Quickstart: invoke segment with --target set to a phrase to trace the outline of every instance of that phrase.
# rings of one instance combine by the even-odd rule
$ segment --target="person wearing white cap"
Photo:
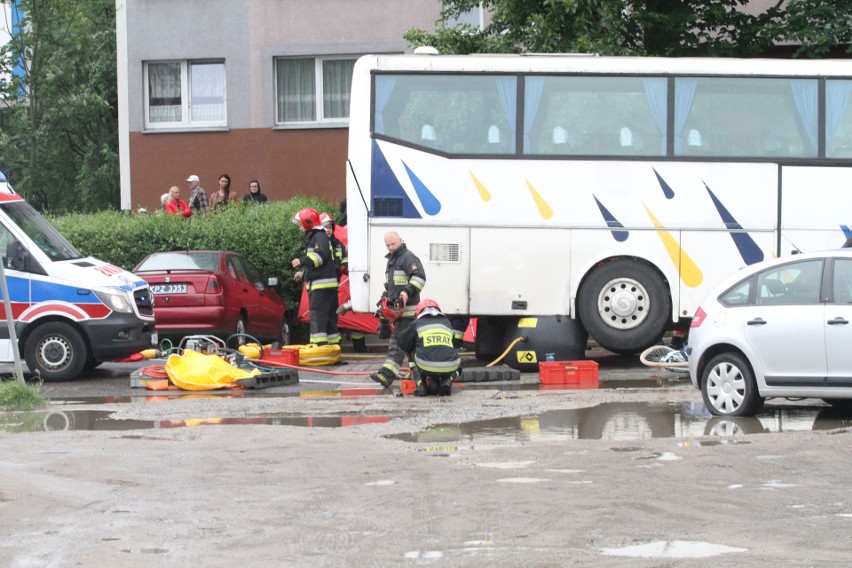
[[[193,174],[189,176],[186,180],[189,184],[191,192],[189,202],[189,206],[193,212],[205,211],[208,209],[209,205],[208,197],[206,192],[200,185],[200,180],[198,176]]]

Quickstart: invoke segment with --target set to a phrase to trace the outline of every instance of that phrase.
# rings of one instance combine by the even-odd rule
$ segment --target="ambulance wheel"
[[[31,333],[27,339],[24,351],[25,360],[30,371],[37,374],[44,382],[64,381],[74,379],[82,372],[87,360],[87,350],[83,337],[73,326],[60,322],[49,322],[39,326]]]
[[[579,290],[577,303],[579,316],[585,328],[601,347],[618,354],[635,354],[657,343],[671,320],[671,300],[667,292],[669,288],[661,275],[649,265],[630,259],[616,259],[602,264],[586,277]]]

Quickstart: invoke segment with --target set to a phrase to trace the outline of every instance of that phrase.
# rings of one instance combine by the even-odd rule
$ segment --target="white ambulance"
[[[4,175],[0,172],[0,248],[19,351],[31,371],[45,381],[71,380],[84,371],[93,369],[102,362],[123,358],[157,344],[152,296],[148,284],[144,280],[121,268],[81,254],[40,214],[12,189]],[[0,309],[0,362],[14,362],[14,348],[7,322],[6,301],[1,301]]]

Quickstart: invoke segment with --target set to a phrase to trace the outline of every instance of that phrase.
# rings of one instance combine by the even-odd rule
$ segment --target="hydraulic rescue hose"
[[[517,343],[521,342],[525,342],[528,340],[527,336],[522,335],[512,341],[504,351],[503,353],[498,356],[495,360],[490,363],[485,366],[487,367],[491,367],[495,365],[501,361]]]

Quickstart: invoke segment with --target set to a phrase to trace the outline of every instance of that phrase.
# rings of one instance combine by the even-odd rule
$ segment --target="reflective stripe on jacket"
[[[449,375],[458,370],[461,360],[458,351],[454,346],[454,332],[448,319],[443,315],[422,315],[398,337],[398,344],[401,349],[409,354],[413,352],[413,361],[424,373],[431,374]]]
[[[399,298],[400,292],[405,291],[409,297],[401,317],[414,317],[417,305],[420,301],[420,293],[426,284],[426,276],[422,264],[417,256],[406,248],[403,242],[396,251],[386,255],[387,261],[385,287],[388,299],[393,302]]]
[[[308,290],[337,288],[337,268],[333,258],[333,250],[324,229],[320,228],[311,230],[307,235],[308,239],[305,256],[300,258],[301,265],[305,267],[305,274],[304,278]]]

